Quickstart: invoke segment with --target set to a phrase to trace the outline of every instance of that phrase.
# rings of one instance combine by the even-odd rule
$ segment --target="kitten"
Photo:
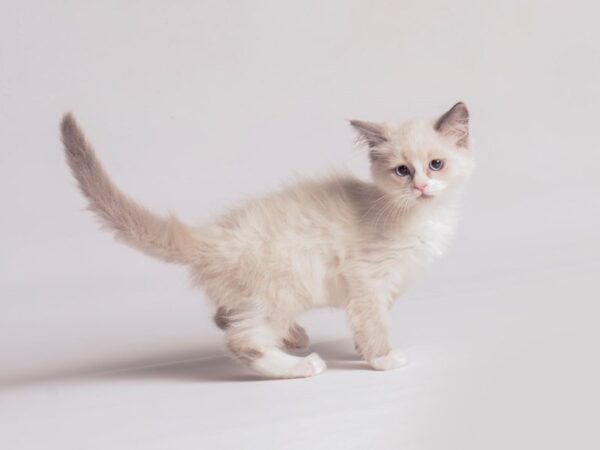
[[[407,364],[402,352],[391,347],[388,328],[388,312],[394,301],[445,247],[455,225],[457,214],[457,197],[475,164],[468,143],[468,111],[464,103],[458,103],[436,120],[413,120],[396,126],[351,120],[362,144],[368,147],[373,183],[365,182],[350,175],[333,177],[317,182],[307,181],[249,203],[208,225],[193,227],[183,223],[173,216],[162,217],[144,208],[125,195],[113,184],[72,116],[66,113],[62,122],[62,138],[68,163],[90,205],[103,224],[125,243],[157,258],[189,266],[195,283],[203,288],[216,307],[215,322],[225,333],[228,348],[240,361],[264,376],[279,378],[309,377],[324,372],[326,365],[316,352],[304,357],[291,355],[288,351],[308,348],[308,338],[304,329],[295,322],[298,315],[311,308],[330,306],[346,309],[357,351],[374,369],[387,370]]]

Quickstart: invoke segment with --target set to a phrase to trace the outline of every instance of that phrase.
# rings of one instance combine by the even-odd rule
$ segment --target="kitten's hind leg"
[[[317,375],[327,369],[324,361],[315,353],[302,357],[290,355],[279,348],[281,340],[274,329],[266,321],[253,319],[244,319],[229,325],[226,331],[227,344],[232,353],[242,362],[255,371],[262,375],[272,378],[299,378]]]
[[[295,322],[289,329],[286,336],[283,339],[283,344],[287,350],[304,350],[308,348],[309,344],[309,338],[304,328]]]
[[[326,365],[316,352],[304,357],[299,357],[290,355],[275,347],[265,351],[261,358],[255,360],[250,367],[259,373],[266,376],[276,378],[301,378],[315,376],[325,371]]]

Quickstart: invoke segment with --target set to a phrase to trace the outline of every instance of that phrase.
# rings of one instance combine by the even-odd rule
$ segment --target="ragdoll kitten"
[[[68,162],[81,190],[104,225],[125,243],[155,257],[189,266],[195,283],[203,288],[216,307],[215,322],[225,332],[228,348],[240,361],[264,376],[289,378],[314,376],[326,370],[325,362],[315,353],[304,357],[291,355],[288,350],[304,349],[309,345],[306,331],[294,321],[299,314],[311,308],[330,306],[346,309],[358,352],[374,369],[387,370],[407,364],[402,352],[391,347],[388,328],[388,312],[394,301],[430,262],[443,251],[455,225],[457,213],[457,196],[475,165],[468,145],[468,111],[464,103],[458,103],[436,120],[415,120],[396,125],[351,121],[361,140],[368,148],[373,182],[365,182],[350,175],[327,178],[319,182],[307,181],[249,203],[208,225],[193,227],[183,223],[173,216],[162,217],[144,208],[125,195],[113,184],[72,116],[67,113],[62,122],[62,136]]]

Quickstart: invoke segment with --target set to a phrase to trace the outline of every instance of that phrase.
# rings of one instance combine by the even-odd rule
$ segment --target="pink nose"
[[[415,188],[422,192],[427,188],[427,183],[423,183],[425,184],[415,184]]]

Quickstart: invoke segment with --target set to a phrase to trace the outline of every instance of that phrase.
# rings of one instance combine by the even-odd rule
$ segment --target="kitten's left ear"
[[[451,138],[458,147],[468,147],[469,129],[469,113],[465,104],[461,102],[455,104],[452,108],[442,115],[436,122],[434,126],[435,130],[442,134]]]
[[[371,149],[389,140],[388,138],[385,125],[376,123],[357,120],[350,120],[351,125],[359,134],[359,139],[365,142]]]

